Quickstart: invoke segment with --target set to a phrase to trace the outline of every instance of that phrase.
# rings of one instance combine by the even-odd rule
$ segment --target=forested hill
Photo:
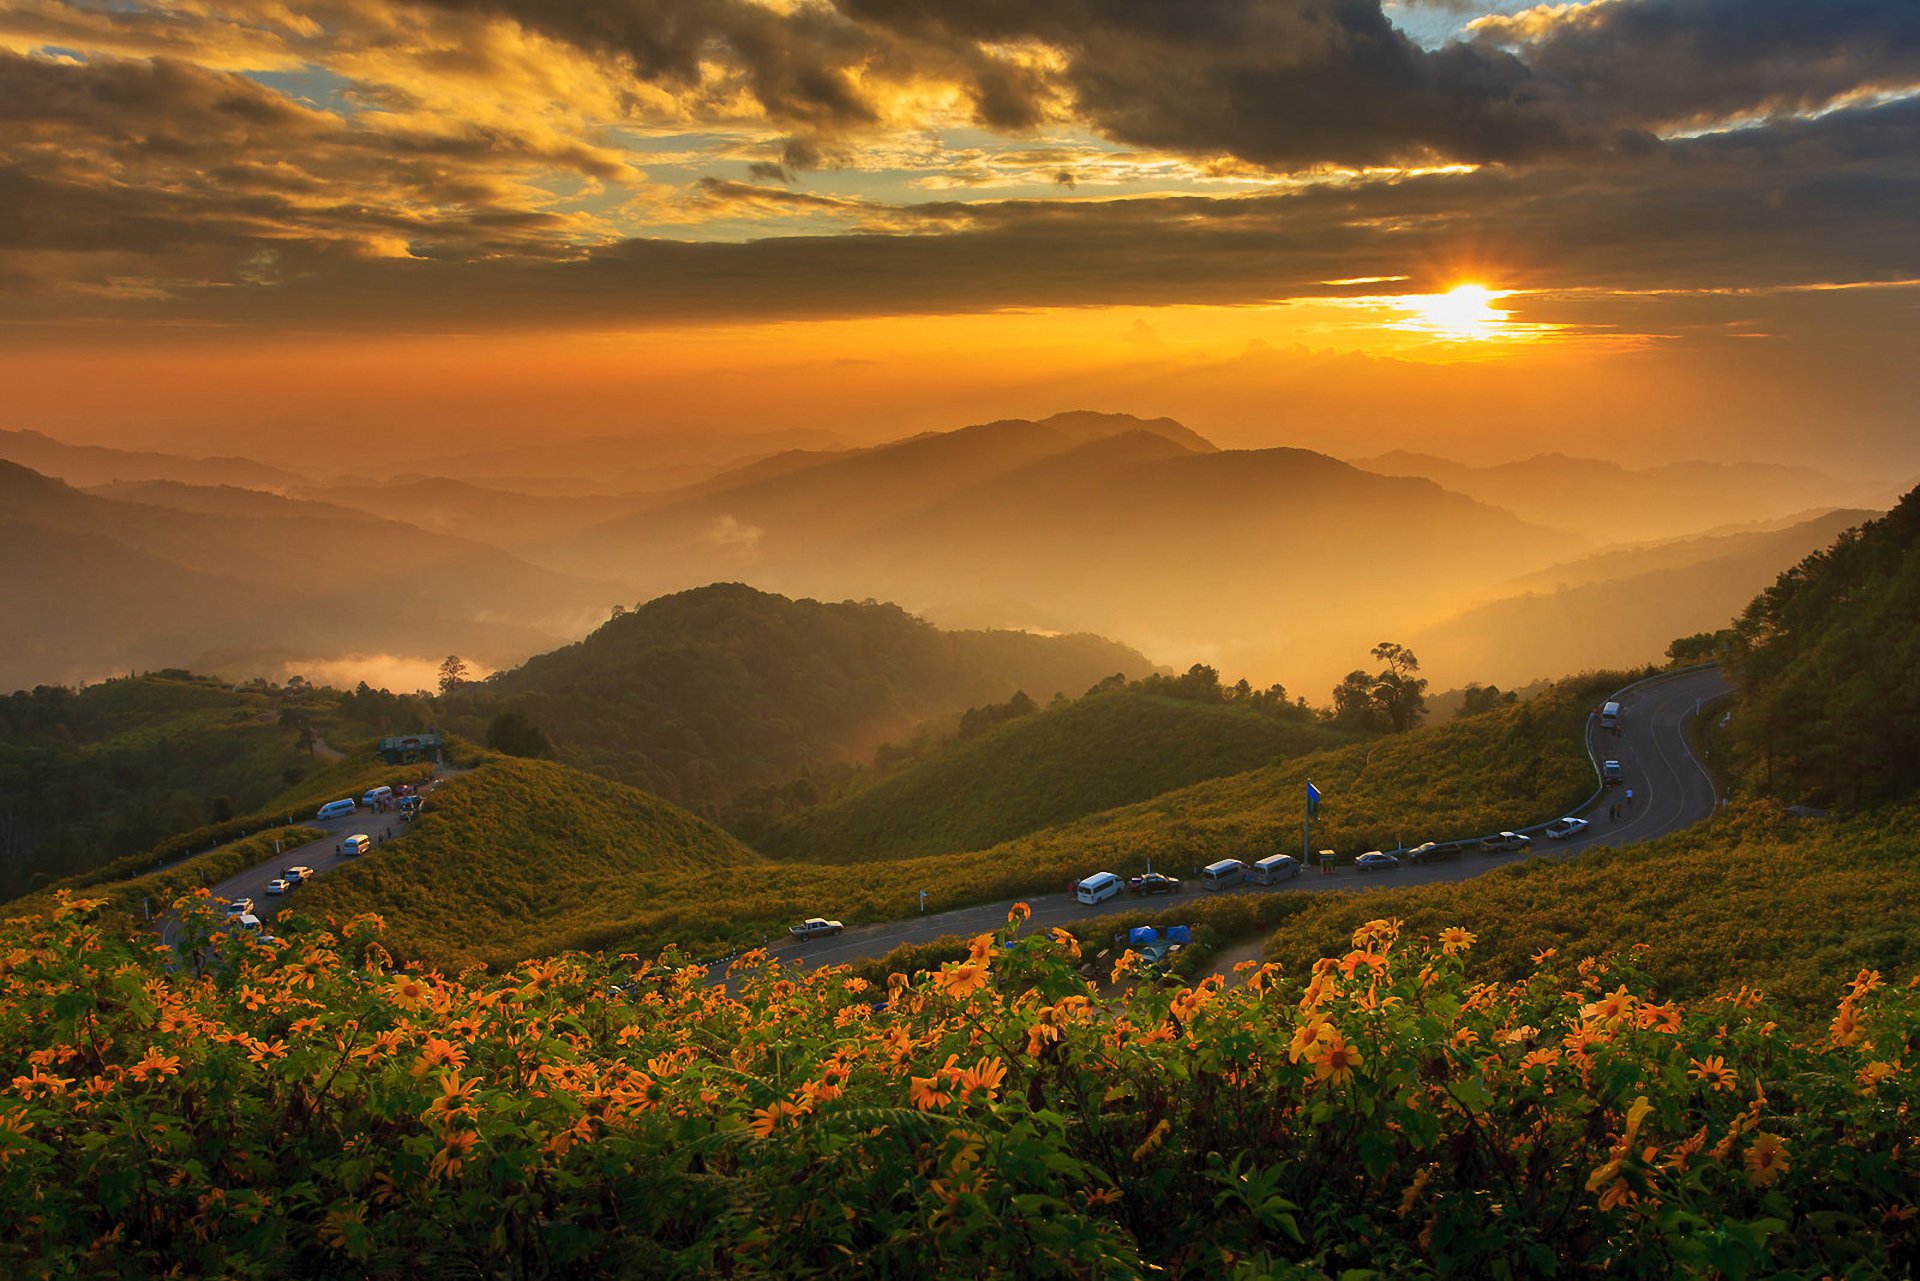
[[[1806,558],[1753,600],[1722,640],[1721,655],[1743,696],[1732,725],[1745,782],[1788,800],[1859,807],[1909,796],[1920,789],[1920,565],[1920,489],[1915,489],[1885,516],[1842,534],[1831,547]]]
[[[524,711],[553,740],[560,758],[682,802],[714,801],[792,777],[808,767],[867,758],[883,742],[902,739],[929,722],[952,722],[968,707],[1002,701],[1021,691],[1043,703],[1059,691],[1076,695],[1115,672],[1134,678],[1153,670],[1150,661],[1130,648],[1088,635],[1047,636],[1005,631],[943,631],[890,604],[793,600],[737,584],[720,584],[660,598],[611,620],[585,639],[463,690],[455,700],[480,714],[505,705]]]
[[[24,893],[47,879],[69,876],[153,845],[177,833],[252,812],[306,775],[314,762],[297,748],[297,732],[279,720],[272,700],[259,691],[234,689],[219,681],[174,670],[101,682],[78,691],[48,686],[0,697],[0,900]]]

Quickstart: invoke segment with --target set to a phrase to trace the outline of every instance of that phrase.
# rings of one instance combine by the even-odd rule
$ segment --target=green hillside
[[[1436,935],[1441,928],[1458,925],[1477,934],[1476,972],[1489,980],[1525,975],[1537,950],[1552,946],[1570,959],[1635,948],[1637,962],[1674,994],[1696,998],[1750,982],[1796,1009],[1830,1006],[1836,979],[1866,968],[1905,974],[1920,966],[1920,814],[1907,805],[1839,821],[1793,819],[1773,804],[1743,805],[1710,822],[1646,845],[1589,851],[1573,862],[1532,860],[1460,882],[1332,894],[1271,896],[1279,923],[1267,953],[1291,969],[1323,954],[1365,921],[1382,917],[1402,920],[1408,934]]]
[[[556,763],[485,755],[472,771],[453,777],[434,792],[424,815],[375,855],[334,871],[301,892],[300,910],[343,915],[372,910],[385,916],[396,951],[448,964],[484,961],[502,963],[555,951],[653,907],[664,898],[683,905],[723,893],[730,874],[759,864],[759,857],[717,828],[657,797]]]
[[[0,900],[144,852],[170,836],[262,808],[322,763],[297,750],[295,731],[279,723],[271,700],[259,691],[231,689],[222,681],[172,671],[100,682],[77,691],[46,686],[0,698]]]
[[[1350,736],[1296,720],[1279,719],[1250,709],[1115,689],[1035,712],[970,738],[961,739],[841,800],[803,811],[761,835],[755,843],[768,854],[833,862],[979,849],[1047,827],[1222,775],[1236,774],[1273,760],[1347,741]]]
[[[1305,784],[1310,777],[1325,797],[1313,844],[1345,854],[1433,839],[1480,834],[1543,819],[1579,801],[1593,791],[1594,777],[1582,745],[1582,725],[1595,696],[1624,682],[1620,673],[1603,673],[1559,682],[1535,698],[1473,717],[1308,754],[1229,777],[1214,779],[1010,841],[988,853],[1009,865],[1133,868],[1147,859],[1170,870],[1195,869],[1221,857],[1299,852]]]
[[[1091,636],[1046,637],[1018,632],[942,631],[890,604],[791,600],[737,584],[721,584],[657,599],[611,620],[582,641],[536,658],[445,700],[450,713],[477,724],[504,705],[524,711],[556,744],[561,759],[683,803],[714,802],[749,788],[785,781],[811,766],[865,759],[883,742],[904,737],[928,722],[954,719],[968,707],[1006,699],[1019,690],[1042,702],[1063,691],[1075,695],[1114,672],[1143,676],[1152,665],[1134,650]]]
[[[1741,692],[1732,735],[1747,786],[1782,798],[1822,805],[1863,806],[1911,795],[1920,784],[1920,571],[1920,490],[1914,490],[1884,517],[1843,534],[1831,547],[1806,558],[1755,599],[1735,622],[1720,658]]]

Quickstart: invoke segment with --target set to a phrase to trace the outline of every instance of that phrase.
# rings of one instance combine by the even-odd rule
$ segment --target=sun
[[[1403,296],[1398,302],[1410,315],[1403,327],[1429,333],[1445,339],[1460,341],[1486,341],[1506,334],[1510,313],[1493,305],[1507,294],[1476,283],[1463,283],[1441,294]]]

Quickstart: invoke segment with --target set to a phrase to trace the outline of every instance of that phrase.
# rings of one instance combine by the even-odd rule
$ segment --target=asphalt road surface
[[[295,907],[301,891],[298,885],[282,896],[268,895],[266,886],[288,867],[303,865],[312,868],[316,877],[355,860],[338,853],[343,837],[356,834],[365,835],[376,844],[366,857],[376,856],[384,833],[391,831],[393,839],[398,839],[411,824],[402,824],[397,810],[377,813],[362,805],[343,817],[323,820],[310,816],[293,815],[294,824],[325,830],[328,836],[290,849],[210,887],[216,898],[230,901],[250,897],[254,902],[253,912],[271,933],[273,915],[284,908]],[[176,942],[176,924],[169,918],[161,933],[169,945]]]
[[[1681,830],[1709,816],[1719,803],[1712,780],[1690,751],[1683,727],[1699,710],[1732,692],[1716,667],[1667,674],[1629,687],[1621,693],[1621,733],[1601,729],[1597,709],[1589,718],[1585,741],[1597,775],[1602,760],[1619,760],[1625,779],[1575,815],[1590,818],[1589,828],[1564,842],[1548,840],[1538,829],[1559,815],[1517,816],[1509,829],[1533,836],[1533,849],[1527,854],[1488,855],[1471,849],[1456,859],[1421,865],[1403,860],[1398,869],[1366,874],[1344,866],[1327,875],[1311,869],[1279,886],[1241,886],[1221,893],[1304,893],[1461,880],[1530,856],[1572,857],[1591,847],[1633,844]],[[802,942],[786,940],[771,949],[781,962],[803,966],[839,964],[881,956],[901,945],[987,932],[1004,924],[1011,902],[998,903],[847,929],[842,935]],[[1065,893],[1028,896],[1034,927],[1062,925],[1112,913],[1167,906],[1208,894],[1188,880],[1185,892],[1169,897],[1135,898],[1124,893],[1097,905],[1083,905]],[[1490,833],[1410,833],[1412,841],[1479,838]],[[1619,821],[1609,820],[1609,808],[1617,801],[1628,806]],[[811,911],[832,917],[831,904],[820,904]],[[1136,870],[1111,868],[1125,876]]]

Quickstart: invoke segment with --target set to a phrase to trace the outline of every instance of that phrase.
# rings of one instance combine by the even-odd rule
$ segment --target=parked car
[[[1624,773],[1621,763],[1614,759],[1609,759],[1603,762],[1602,773],[1603,781],[1606,786],[1615,786],[1624,782]]]
[[[1480,850],[1487,853],[1524,852],[1531,848],[1531,837],[1509,831],[1503,831],[1497,835],[1487,838],[1480,843]]]
[[[843,932],[844,926],[840,921],[821,918],[810,918],[797,925],[789,928],[791,936],[798,940],[807,940],[820,937],[839,935]]]
[[[226,906],[227,913],[231,918],[253,913],[255,904],[251,898],[241,897],[228,902]]]
[[[1382,871],[1391,870],[1399,866],[1399,859],[1392,855],[1377,850],[1361,854],[1356,858],[1355,865],[1357,871]]]
[[[1129,893],[1135,895],[1170,894],[1180,892],[1183,882],[1178,878],[1155,872],[1148,872],[1129,879],[1128,884]]]
[[[1457,842],[1449,842],[1439,843],[1428,841],[1407,852],[1407,857],[1412,861],[1421,863],[1456,858],[1463,852],[1463,846]]]
[[[315,875],[314,869],[304,865],[295,865],[283,869],[283,877],[296,884],[304,883]]]
[[[1550,823],[1543,829],[1546,836],[1554,840],[1566,840],[1590,826],[1587,820],[1569,816]]]
[[[277,878],[272,880],[267,884],[266,893],[270,895],[282,895],[288,893],[296,883],[283,878]]]

